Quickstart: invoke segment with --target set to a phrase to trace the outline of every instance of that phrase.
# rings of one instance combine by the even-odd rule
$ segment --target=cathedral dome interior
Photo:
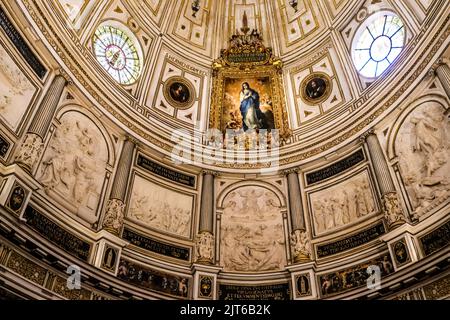
[[[57,0],[1,0],[0,5],[0,300],[324,300],[345,299],[370,300],[437,300],[450,298],[450,5],[445,0]]]

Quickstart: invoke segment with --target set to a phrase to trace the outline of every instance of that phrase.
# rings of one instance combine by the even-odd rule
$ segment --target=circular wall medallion
[[[164,85],[164,95],[168,103],[172,106],[179,109],[187,109],[191,107],[194,102],[195,96],[195,90],[191,82],[184,78],[177,76],[168,79]]]
[[[303,80],[300,87],[301,97],[304,102],[308,104],[313,105],[320,103],[326,100],[330,95],[332,91],[332,83],[331,79],[327,74],[320,72],[316,72],[311,74]]]

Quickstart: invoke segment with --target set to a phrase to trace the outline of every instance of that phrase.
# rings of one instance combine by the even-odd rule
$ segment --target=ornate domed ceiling
[[[450,32],[450,11],[446,0],[100,0],[20,0],[0,3],[0,266],[0,294],[29,298],[108,299],[176,298],[183,299],[303,299],[444,298],[450,293],[448,282],[450,162],[449,158]],[[67,273],[79,278],[79,289],[67,288]]]

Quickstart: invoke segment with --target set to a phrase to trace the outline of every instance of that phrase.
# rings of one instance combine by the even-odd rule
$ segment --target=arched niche
[[[448,138],[450,134],[450,123],[447,110],[448,106],[447,102],[438,96],[431,95],[422,97],[407,107],[394,126],[391,134],[388,153],[397,159],[402,182],[405,187],[411,207],[417,218],[427,212],[430,206],[448,198],[450,189],[450,142]]]
[[[285,231],[286,224],[283,218],[283,214],[286,210],[284,198],[279,190],[270,184],[252,181],[231,185],[222,192],[218,200],[218,212],[220,216],[219,240],[220,263],[226,272],[266,272],[282,270],[287,263],[286,252],[287,241]]]
[[[56,119],[56,127],[48,143],[40,162],[36,176],[38,180],[42,185],[46,193],[64,207],[87,223],[91,225],[97,222],[102,201],[109,177],[111,168],[115,158],[111,141],[104,128],[99,123],[101,122],[85,109],[77,105],[67,105],[59,110]]]

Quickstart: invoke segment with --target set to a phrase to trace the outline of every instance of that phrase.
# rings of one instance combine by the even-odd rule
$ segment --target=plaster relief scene
[[[130,201],[130,208],[128,214],[128,218],[164,233],[169,233],[184,237],[189,237],[191,228],[191,219],[193,204],[193,196],[184,194],[179,192],[168,189],[136,175],[134,181],[132,195]]]
[[[450,123],[448,117],[444,114],[445,110],[441,105],[435,102],[426,102],[418,107],[406,117],[398,133],[395,144],[396,152],[398,154],[401,173],[413,208],[417,217],[422,215],[424,209],[431,205],[432,203],[439,202],[448,198],[450,187],[450,163],[449,159],[450,143],[448,138],[450,133]]]
[[[46,193],[51,196],[56,196],[59,201],[63,202],[73,212],[91,224],[98,220],[97,211],[106,172],[105,168],[108,158],[108,151],[106,143],[100,130],[89,118],[78,112],[68,112],[62,117],[61,122],[51,139],[40,164],[37,177],[43,186]]]
[[[31,101],[36,90],[32,84],[11,58],[4,48],[0,46],[0,119],[4,121],[11,129],[16,130]]]
[[[315,234],[322,234],[355,222],[371,215],[377,211],[372,190],[371,190],[369,177],[366,170],[346,180],[311,194],[310,196]]]
[[[256,186],[245,186],[237,189],[229,193],[224,200],[224,206],[221,225],[221,265],[228,271],[269,271],[282,269],[286,265],[285,240],[283,228],[282,215],[280,211],[280,202],[276,195],[271,191],[262,187]]]

